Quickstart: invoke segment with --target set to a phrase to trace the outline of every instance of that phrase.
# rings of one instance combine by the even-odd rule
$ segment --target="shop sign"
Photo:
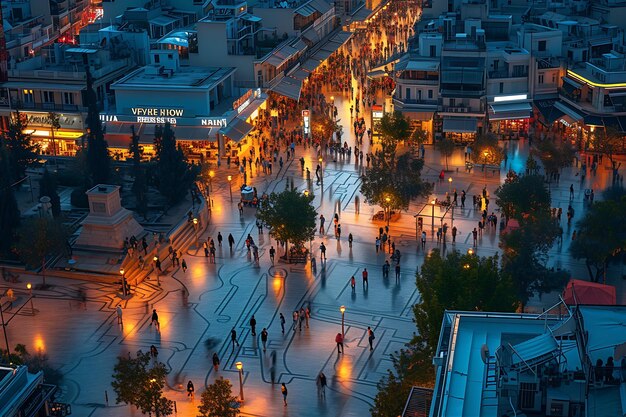
[[[221,127],[225,127],[227,124],[227,120],[226,118],[218,117],[208,117],[206,118],[202,118],[200,119],[201,123],[202,126]]]
[[[372,117],[375,119],[381,119],[383,116],[383,110],[381,105],[376,105],[372,106]]]
[[[308,110],[304,110],[302,111],[303,123],[303,127],[304,133],[305,135],[310,133],[310,111]]]
[[[66,115],[56,113],[59,117],[59,124],[61,129],[76,129],[83,130],[83,125],[82,118],[77,115]],[[28,112],[23,114],[25,114],[27,118],[29,126],[42,126],[49,127],[50,123],[48,119],[48,113],[30,113]]]
[[[164,117],[182,117],[185,109],[167,108],[145,107],[134,107],[136,108],[131,108],[132,114],[136,116],[141,116]]]
[[[567,127],[571,127],[571,124],[565,120],[564,119],[560,119],[560,122]]]
[[[238,99],[233,102],[233,110],[236,110],[239,115],[252,101],[254,99],[260,96],[261,92],[261,88],[253,89],[249,89],[245,94]]]

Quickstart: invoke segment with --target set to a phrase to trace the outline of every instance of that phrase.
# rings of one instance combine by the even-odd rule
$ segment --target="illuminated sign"
[[[592,86],[598,87],[611,88],[620,88],[626,87],[626,83],[597,83],[590,80],[582,76],[577,74],[571,70],[567,70],[567,72],[568,76],[572,76],[572,77],[585,82],[586,83]]]
[[[201,125],[204,126],[219,127],[223,127],[227,125],[227,120],[226,118],[222,118],[214,117],[213,118],[209,117],[210,118],[201,118]]]
[[[302,111],[303,123],[303,128],[304,134],[309,134],[310,132],[310,111],[308,110],[304,110]]]
[[[526,94],[520,94],[516,95],[498,96],[494,97],[494,103],[503,102],[525,100],[528,98]]]
[[[560,122],[564,125],[568,127],[571,127],[571,124],[565,120],[564,119],[560,119]]]
[[[252,101],[254,99],[260,96],[261,92],[260,87],[254,90],[250,89],[242,96],[238,99],[233,102],[233,110],[236,110],[239,115]]]
[[[164,117],[183,117],[184,109],[163,108],[149,107],[134,107],[136,108],[131,108],[132,114],[136,116],[141,116]]]
[[[167,122],[171,124],[177,124],[177,120],[176,118],[166,117],[153,117],[141,116],[137,116],[136,120],[138,124],[139,123],[158,124],[163,124]]]
[[[60,128],[65,129],[83,129],[83,121],[79,115],[66,115],[57,113]],[[22,114],[26,116],[29,126],[43,126],[50,127],[49,113],[33,113],[27,112]]]

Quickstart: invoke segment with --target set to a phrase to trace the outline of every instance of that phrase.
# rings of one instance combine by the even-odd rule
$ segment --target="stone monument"
[[[142,234],[143,228],[134,218],[132,212],[121,206],[120,186],[99,184],[86,192],[88,197],[90,214],[82,221],[82,228],[75,245],[81,246],[100,247],[110,249],[122,249],[125,238],[133,235],[139,238]]]

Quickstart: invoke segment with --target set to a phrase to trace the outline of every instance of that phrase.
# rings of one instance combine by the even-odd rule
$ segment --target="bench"
[[[308,255],[304,254],[300,255],[300,254],[296,255],[290,255],[288,259],[288,263],[306,263],[308,258]]]

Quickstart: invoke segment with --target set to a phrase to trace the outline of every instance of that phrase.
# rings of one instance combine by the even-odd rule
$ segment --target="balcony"
[[[437,77],[431,77],[433,78],[415,79],[403,78],[399,78],[395,81],[397,81],[398,85],[431,85],[435,86],[439,84],[439,78]]]
[[[469,105],[459,105],[451,106],[441,105],[437,108],[440,114],[466,114],[469,116],[484,116],[485,113],[483,109],[479,108],[475,108]]]
[[[27,110],[55,111],[72,112],[86,112],[88,111],[87,107],[84,107],[76,105],[61,104],[49,103],[33,103],[21,102],[20,105],[20,109]],[[0,105],[0,107],[9,107],[7,101],[7,105]]]
[[[528,72],[516,72],[514,71],[511,75],[507,69],[501,69],[503,70],[489,71],[488,74],[490,79],[498,79],[519,78],[523,78],[528,77]]]

